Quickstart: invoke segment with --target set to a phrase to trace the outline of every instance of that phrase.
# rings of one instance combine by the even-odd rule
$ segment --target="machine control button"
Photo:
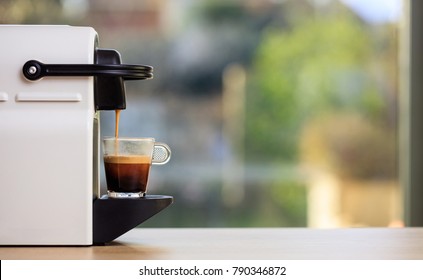
[[[16,101],[21,102],[78,102],[82,101],[82,95],[79,93],[27,93],[23,92],[25,93],[18,93],[16,96]]]
[[[4,92],[0,92],[0,102],[8,101],[8,94]]]

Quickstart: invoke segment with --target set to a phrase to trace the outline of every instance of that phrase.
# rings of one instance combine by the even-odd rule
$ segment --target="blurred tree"
[[[295,24],[292,29],[268,29],[258,49],[250,79],[251,86],[247,96],[246,147],[246,158],[250,161],[259,160],[286,161],[295,160],[297,156],[299,133],[304,122],[320,114],[333,110],[355,110],[373,119],[378,119],[385,113],[385,106],[375,80],[368,72],[372,59],[372,43],[371,36],[358,19],[344,10],[344,12],[337,11],[334,15],[316,16]]]

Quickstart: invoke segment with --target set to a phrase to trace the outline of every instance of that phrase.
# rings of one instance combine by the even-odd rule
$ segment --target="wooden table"
[[[76,247],[0,247],[0,259],[4,260],[11,259],[120,259],[128,260],[133,259],[212,259],[216,260],[225,259],[286,259],[290,260],[317,259],[329,260],[334,259],[368,259],[423,259],[423,228],[366,228],[344,229],[261,228],[225,229],[213,228],[201,229],[195,228],[173,229],[142,229],[138,228],[131,231],[122,236],[112,243],[106,246]]]

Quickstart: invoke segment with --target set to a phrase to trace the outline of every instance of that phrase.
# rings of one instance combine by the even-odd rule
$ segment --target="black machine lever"
[[[149,79],[153,77],[152,73],[153,69],[151,66],[143,65],[108,64],[44,64],[35,60],[30,60],[23,65],[23,75],[29,80],[34,81],[47,76],[93,76],[116,77],[121,77],[125,80],[138,80]]]
[[[121,64],[120,54],[115,49],[95,49],[95,59],[94,64],[44,64],[38,61],[34,60],[27,61],[24,65],[22,71],[24,76],[31,81],[36,81],[47,76],[74,76],[94,76],[94,90],[95,106],[96,110],[114,110],[126,108],[126,102],[124,80],[143,80],[153,78],[153,67],[145,65],[135,65]]]

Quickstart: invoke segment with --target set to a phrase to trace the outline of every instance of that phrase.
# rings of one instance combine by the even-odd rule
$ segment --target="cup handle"
[[[171,155],[171,151],[168,145],[159,142],[155,142],[154,147],[152,159],[152,164],[157,165],[162,165],[167,163],[170,159]]]

